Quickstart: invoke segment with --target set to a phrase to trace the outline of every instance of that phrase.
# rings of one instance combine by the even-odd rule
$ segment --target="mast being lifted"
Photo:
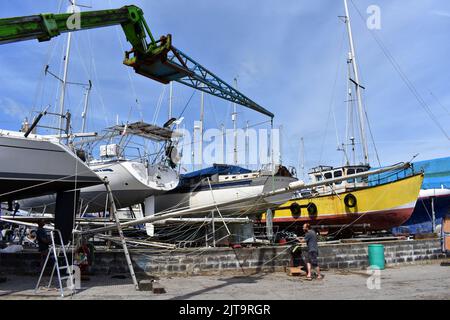
[[[128,41],[132,44],[132,50],[125,52],[124,64],[131,67],[139,74],[165,84],[176,81],[193,88],[246,107],[273,118],[274,114],[262,107],[222,80],[214,74],[181,51],[172,46],[172,38],[170,34],[163,36],[158,40],[154,38],[144,18],[143,11],[136,6],[131,5],[116,9],[59,14],[42,14],[29,16],[0,19],[0,44],[36,39],[40,41],[47,41],[63,33],[117,25],[121,25]],[[79,25],[74,27],[68,22],[74,19],[74,15],[78,15]]]

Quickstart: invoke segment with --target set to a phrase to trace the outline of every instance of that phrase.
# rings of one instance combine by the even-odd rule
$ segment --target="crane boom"
[[[122,8],[92,11],[85,11],[77,13],[51,14],[52,13],[0,19],[0,44],[29,40],[47,41],[63,33],[117,25],[121,25],[128,42],[132,44],[132,49],[125,52],[124,64],[134,69],[136,73],[165,84],[174,81],[208,93],[229,101],[234,102],[273,118],[273,114],[247,97],[181,51],[172,46],[172,38],[170,34],[163,36],[158,40],[154,38],[145,20],[143,11],[138,6],[130,5]],[[73,23],[73,19],[78,19],[79,25]]]

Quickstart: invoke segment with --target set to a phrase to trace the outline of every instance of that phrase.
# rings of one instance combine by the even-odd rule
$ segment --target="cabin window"
[[[229,176],[225,177],[226,181],[229,177],[227,177]]]
[[[342,177],[342,171],[340,170],[336,170],[338,171],[334,171],[334,178],[337,178]],[[339,182],[335,182],[335,184],[340,184],[343,182],[341,181]]]
[[[355,174],[355,169],[351,168],[352,169],[347,169],[347,175],[351,175]],[[347,182],[350,183],[354,183],[355,181],[355,180],[353,177],[352,179],[348,179]]]
[[[247,178],[248,176],[249,175],[244,175],[244,178]]]
[[[321,175],[317,175],[315,176],[316,180],[317,181],[321,181],[322,180],[322,176]]]
[[[325,179],[331,179],[332,177],[332,173],[330,172],[326,172],[324,175]]]

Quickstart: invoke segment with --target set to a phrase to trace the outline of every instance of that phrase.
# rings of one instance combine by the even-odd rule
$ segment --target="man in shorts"
[[[308,249],[306,260],[307,262],[307,275],[306,280],[312,280],[312,276],[311,274],[312,268],[315,268],[317,275],[317,279],[321,279],[324,277],[320,273],[320,268],[318,264],[318,250],[317,235],[315,231],[311,229],[310,224],[306,223],[303,226],[303,230],[305,233],[304,239],[298,239],[302,242],[306,242]]]

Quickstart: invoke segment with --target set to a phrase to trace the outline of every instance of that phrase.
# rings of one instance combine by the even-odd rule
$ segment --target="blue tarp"
[[[183,179],[188,179],[196,177],[207,176],[211,176],[215,174],[223,175],[230,174],[240,174],[249,173],[252,171],[238,166],[221,164],[215,164],[211,167],[210,167],[185,174],[181,175]]]
[[[445,158],[441,158],[426,160],[424,161],[412,162],[415,173],[422,171],[425,173],[424,180],[422,185],[422,189],[442,188],[450,188],[450,156]],[[397,174],[392,174],[392,172],[389,172],[378,175],[370,176],[369,179],[369,184],[372,185],[379,183],[383,183],[396,180],[398,178],[402,178],[411,173],[411,169]]]
[[[445,188],[450,188],[450,156],[445,158],[441,158],[422,161],[417,162],[413,163],[415,170],[424,170],[425,175],[422,187],[424,189],[441,188],[442,185]]]

